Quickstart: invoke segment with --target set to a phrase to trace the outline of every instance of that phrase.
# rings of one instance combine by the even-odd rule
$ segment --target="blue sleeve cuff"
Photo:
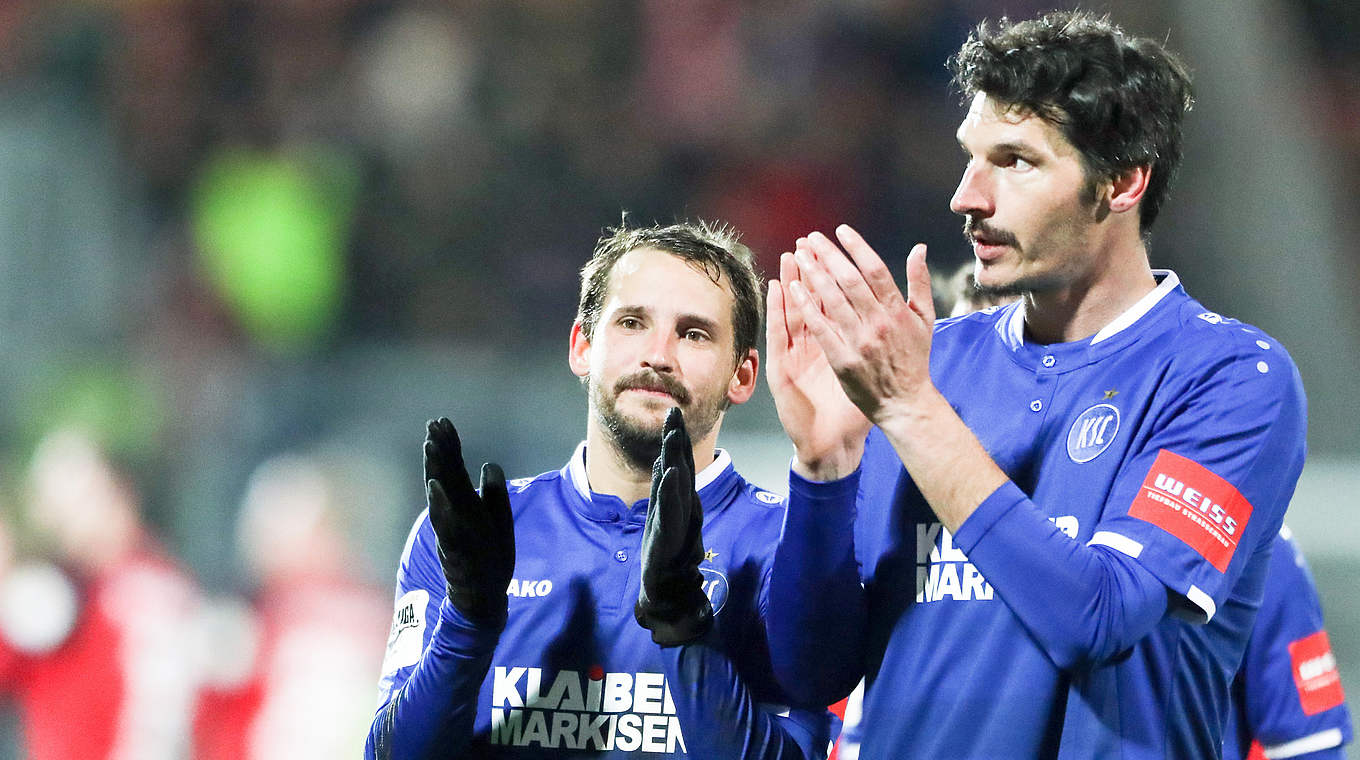
[[[823,707],[848,694],[863,673],[863,644],[866,603],[855,551],[856,504],[861,476],[859,468],[842,479],[826,482],[809,481],[790,471],[790,494],[780,539],[774,553],[767,595],[766,623],[773,669],[778,681],[794,705]]]
[[[953,537],[954,545],[967,554],[971,552],[977,544],[1007,512],[1028,498],[1021,489],[1008,479],[986,498],[963,523]]]
[[[446,597],[440,604],[439,613],[439,621],[432,634],[430,645],[444,651],[464,657],[473,657],[491,652],[497,644],[505,625],[504,618],[496,623],[477,623],[466,619]]]
[[[853,471],[840,479],[828,481],[816,481],[807,479],[801,476],[790,467],[789,474],[789,492],[791,496],[796,493],[801,497],[815,502],[840,501],[847,498],[853,499],[857,493],[863,463]]]

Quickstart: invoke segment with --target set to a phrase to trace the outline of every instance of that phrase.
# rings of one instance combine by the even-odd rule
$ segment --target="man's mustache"
[[[981,237],[986,243],[996,245],[1006,245],[1014,247],[1018,246],[1018,241],[1012,233],[992,226],[983,219],[971,216],[966,218],[963,230],[965,236],[970,242]]]
[[[676,380],[668,376],[645,370],[622,378],[615,382],[614,390],[616,394],[633,389],[664,392],[672,397],[681,406],[688,404],[690,399],[687,390]]]

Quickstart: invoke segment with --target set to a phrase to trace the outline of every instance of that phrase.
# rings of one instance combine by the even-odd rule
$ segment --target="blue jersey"
[[[1174,274],[1160,271],[1157,289],[1090,339],[1042,346],[1025,340],[1022,302],[937,323],[931,358],[932,380],[1010,479],[966,520],[955,537],[942,527],[880,430],[870,432],[854,493],[853,549],[867,606],[860,666],[867,677],[862,758],[1208,758],[1220,752],[1229,683],[1237,668],[1260,597],[1270,550],[1304,459],[1304,406],[1298,373],[1284,349],[1257,329],[1209,311],[1185,294]],[[1156,592],[1148,622],[1121,641],[1121,619],[1063,584],[1102,567],[1096,596],[1119,599],[1125,588]],[[848,490],[844,482],[811,484],[791,476],[790,523],[809,498]]]
[[[1285,527],[1276,538],[1261,607],[1240,669],[1232,687],[1232,708],[1224,738],[1224,759],[1237,760],[1248,757],[1248,749],[1254,740],[1262,757],[1283,758],[1331,751],[1327,757],[1342,757],[1340,748],[1352,739],[1351,721],[1335,661],[1324,627],[1320,601],[1305,559]]]
[[[780,496],[753,486],[736,473],[725,451],[695,479],[703,508],[704,588],[715,610],[715,627],[697,643],[662,649],[633,618],[640,583],[640,545],[648,500],[627,504],[615,497],[591,492],[586,479],[584,443],[563,470],[509,483],[516,536],[516,563],[508,594],[508,620],[503,632],[477,632],[445,601],[445,585],[427,512],[421,515],[411,533],[400,564],[395,615],[380,685],[380,706],[395,702],[407,711],[392,731],[428,724],[427,734],[438,737],[430,757],[524,758],[727,757],[797,758],[825,756],[831,728],[829,712],[787,709],[771,675],[764,621],[769,566],[782,523],[785,504]],[[401,703],[408,680],[422,690],[420,670],[442,628],[457,628],[437,695],[415,710]],[[384,739],[371,737],[370,755],[382,756]],[[383,728],[385,707],[380,708],[373,735]],[[441,721],[464,726],[453,731]]]

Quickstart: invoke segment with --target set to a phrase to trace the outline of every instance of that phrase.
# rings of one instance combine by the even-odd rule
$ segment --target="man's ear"
[[[1152,169],[1151,165],[1142,165],[1130,168],[1115,176],[1112,183],[1109,207],[1112,212],[1121,213],[1134,209],[1142,199],[1147,189]]]
[[[729,382],[726,397],[732,404],[741,404],[747,401],[754,393],[758,378],[759,360],[758,350],[752,348],[738,363]]]
[[[570,337],[569,352],[569,365],[573,373],[579,377],[587,377],[590,371],[589,354],[591,345],[590,340],[586,335],[582,323],[578,320],[573,323]]]

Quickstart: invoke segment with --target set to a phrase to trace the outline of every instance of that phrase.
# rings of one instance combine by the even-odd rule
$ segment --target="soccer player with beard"
[[[1260,330],[1209,310],[1186,294],[1174,272],[1151,269],[1145,242],[1180,156],[1182,118],[1190,103],[1188,74],[1156,41],[1128,37],[1107,19],[1061,11],[1024,22],[979,27],[953,60],[955,79],[971,105],[956,134],[967,162],[950,208],[965,217],[979,287],[1022,297],[1008,306],[936,322],[923,245],[908,255],[905,299],[877,253],[849,227],[800,239],[769,288],[768,376],[781,420],[795,445],[786,525],[773,570],[769,627],[775,672],[799,703],[828,704],[866,677],[861,758],[1211,758],[1221,756],[1230,689],[1259,605],[1274,540],[1305,458],[1305,403],[1298,373],[1284,348]]]
[[[458,435],[447,418],[430,422],[424,449],[428,508],[416,521],[400,563],[394,614],[366,756],[370,758],[550,758],[595,757],[824,758],[832,727],[826,710],[790,710],[773,680],[764,626],[769,569],[785,513],[782,498],[745,482],[716,441],[726,409],[749,399],[756,385],[763,292],[748,250],[727,230],[699,223],[607,231],[582,271],[579,310],[571,331],[569,364],[588,390],[586,438],[560,470],[506,484],[496,465],[484,465],[479,494],[464,469]]]

